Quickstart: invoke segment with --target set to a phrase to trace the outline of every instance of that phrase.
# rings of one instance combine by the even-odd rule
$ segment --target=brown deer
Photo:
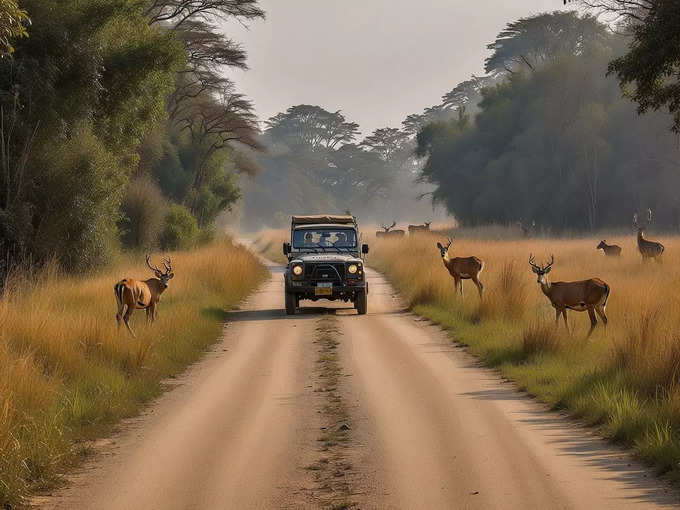
[[[546,266],[539,266],[534,263],[534,257],[530,254],[529,263],[533,272],[538,275],[537,281],[540,285],[543,292],[548,298],[556,311],[556,328],[559,324],[559,316],[563,315],[565,326],[569,332],[567,317],[567,310],[580,311],[587,311],[591,322],[591,327],[588,334],[589,338],[597,324],[596,312],[601,319],[606,329],[608,320],[605,312],[610,290],[610,286],[598,278],[594,278],[582,281],[568,282],[550,282],[547,277],[554,262],[554,258],[551,254],[551,260]]]
[[[129,321],[131,315],[135,309],[142,309],[146,311],[147,322],[154,322],[156,317],[156,310],[161,294],[168,288],[168,281],[174,277],[171,266],[171,259],[164,260],[165,272],[150,264],[150,255],[146,255],[146,264],[152,270],[156,277],[141,281],[128,278],[123,279],[114,286],[114,290],[118,307],[116,318],[119,327],[122,319],[132,336],[136,336],[130,326]]]
[[[647,240],[644,236],[647,229],[652,221],[652,213],[651,209],[648,209],[648,215],[647,224],[641,227],[638,223],[638,215],[636,212],[633,216],[633,226],[637,231],[637,240],[638,248],[643,260],[654,259],[657,261],[661,261],[661,256],[664,251],[664,247],[661,243]]]
[[[605,255],[609,257],[618,257],[621,255],[622,249],[619,245],[608,245],[605,240],[601,240],[596,249],[602,249]]]
[[[436,246],[439,249],[444,265],[454,280],[454,285],[456,292],[459,291],[463,296],[463,280],[470,279],[477,287],[480,299],[482,298],[483,290],[483,284],[479,279],[479,275],[482,271],[484,267],[484,262],[480,259],[473,256],[464,258],[460,257],[450,258],[449,251],[453,241],[451,238],[448,238],[448,243],[445,248],[439,241]]]
[[[408,226],[408,230],[409,234],[412,234],[424,232],[429,232],[430,230],[430,226],[432,222],[425,222],[424,224],[420,225],[410,225]]]
[[[397,229],[398,230],[392,230],[396,225],[396,221],[392,221],[394,222],[389,227],[381,224],[382,231],[376,231],[376,237],[403,237],[406,231]]]

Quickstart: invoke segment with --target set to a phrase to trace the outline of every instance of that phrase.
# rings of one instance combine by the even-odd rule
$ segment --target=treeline
[[[239,196],[235,173],[253,168],[236,146],[259,149],[257,125],[250,102],[236,91],[223,72],[230,67],[246,68],[246,54],[240,46],[220,33],[212,22],[230,17],[245,21],[265,16],[253,0],[23,0],[0,3],[0,20],[14,19],[11,37],[0,41],[0,250],[0,278],[13,263],[40,263],[55,258],[66,270],[81,271],[106,263],[119,246],[137,249],[185,247],[208,235],[217,214],[230,207]]]
[[[677,136],[671,133],[674,119],[666,113],[654,112],[639,116],[635,105],[625,96],[636,89],[629,83],[622,91],[615,74],[607,76],[608,67],[613,72],[626,61],[631,38],[618,32],[636,33],[637,28],[623,25],[616,34],[591,16],[557,12],[519,20],[510,24],[489,47],[493,52],[486,62],[486,71],[500,82],[481,91],[482,99],[474,113],[459,108],[455,117],[427,124],[417,135],[417,154],[425,160],[422,177],[436,187],[433,197],[466,225],[536,220],[537,227],[554,231],[599,229],[630,226],[634,210],[654,209],[656,226],[667,228],[680,228],[680,162]],[[672,97],[665,93],[663,97],[673,106]],[[659,108],[665,104],[661,101],[654,105]],[[649,103],[641,109],[652,110]]]

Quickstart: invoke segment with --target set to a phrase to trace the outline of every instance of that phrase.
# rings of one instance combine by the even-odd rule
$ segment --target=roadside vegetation
[[[479,300],[476,289],[469,280],[464,282],[465,297],[454,294],[453,280],[443,265],[436,243],[446,239],[445,234],[431,233],[399,240],[376,240],[367,263],[387,275],[414,312],[442,325],[455,341],[468,346],[469,351],[531,394],[555,408],[564,409],[588,425],[597,426],[604,436],[632,448],[639,457],[676,479],[680,474],[680,321],[677,313],[680,297],[673,289],[680,285],[680,262],[668,254],[680,251],[680,238],[662,238],[666,248],[663,263],[642,263],[633,235],[607,240],[623,247],[621,259],[607,258],[596,248],[600,238],[565,239],[487,240],[464,238],[454,240],[450,257],[475,255],[486,262],[481,278],[485,288],[483,301]],[[551,281],[570,281],[599,277],[612,287],[607,309],[609,324],[606,334],[600,323],[590,339],[586,338],[590,324],[587,313],[567,312],[573,334],[567,334],[563,322],[555,329],[555,312],[542,292],[527,262],[531,252],[539,262],[555,255]]]
[[[0,507],[12,507],[21,504],[28,492],[51,486],[63,470],[87,453],[87,441],[107,434],[118,420],[138,413],[140,405],[158,395],[162,389],[161,380],[173,376],[198,359],[207,347],[218,339],[225,311],[237,305],[265,276],[265,270],[252,254],[227,240],[221,240],[196,250],[169,254],[176,274],[159,305],[157,323],[146,327],[144,310],[136,310],[131,319],[138,338],[133,339],[124,328],[118,329],[115,318],[116,306],[112,285],[125,276],[141,279],[152,277],[141,256],[124,256],[102,271],[87,277],[66,276],[49,264],[35,274],[16,273],[9,278],[0,306],[0,463]]]
[[[287,264],[288,262],[287,258],[283,255],[282,246],[283,242],[290,240],[290,233],[284,230],[272,230],[264,230],[257,234],[253,242],[255,250],[267,259],[280,264]]]

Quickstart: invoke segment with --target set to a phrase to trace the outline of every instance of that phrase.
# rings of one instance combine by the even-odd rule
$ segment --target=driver
[[[336,234],[337,239],[333,245],[343,247],[347,245],[347,237],[345,233],[341,232],[340,232]]]
[[[304,245],[307,246],[314,246],[312,234],[311,232],[307,232],[304,237]]]

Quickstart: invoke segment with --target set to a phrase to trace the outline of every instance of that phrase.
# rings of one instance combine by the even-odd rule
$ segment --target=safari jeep
[[[283,253],[289,258],[285,273],[285,306],[287,315],[294,315],[302,299],[314,301],[321,299],[340,300],[353,303],[359,314],[365,314],[367,310],[368,285],[361,256],[368,253],[368,245],[359,245],[360,235],[355,217],[348,215],[292,216],[290,242],[283,243]]]

